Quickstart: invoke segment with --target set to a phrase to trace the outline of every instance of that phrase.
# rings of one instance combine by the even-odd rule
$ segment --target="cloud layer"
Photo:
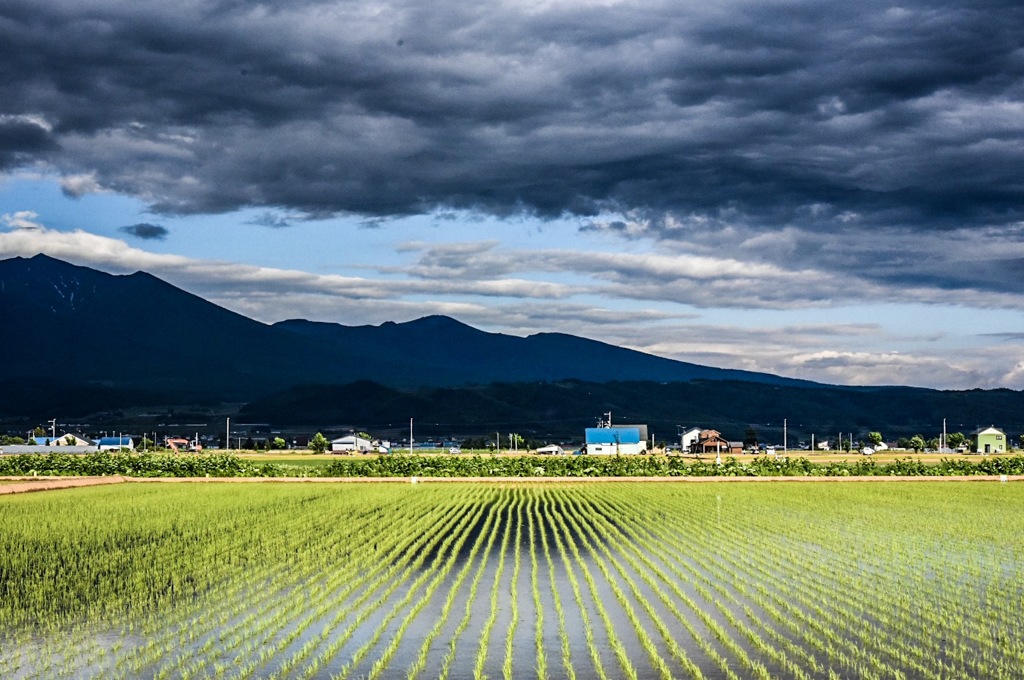
[[[348,212],[381,217],[455,207],[502,215],[524,212],[544,216],[632,212],[657,231],[709,229],[725,224],[775,228],[788,225],[816,232],[898,226],[926,229],[1008,224],[1021,220],[1024,113],[1024,10],[1013,1],[954,5],[916,0],[897,6],[875,1],[839,6],[808,2],[635,3],[557,2],[284,2],[157,2],[9,0],[0,11],[0,168],[43,162],[71,178],[70,191],[104,188],[142,197],[161,211],[216,212],[247,206],[283,207],[311,217]]]

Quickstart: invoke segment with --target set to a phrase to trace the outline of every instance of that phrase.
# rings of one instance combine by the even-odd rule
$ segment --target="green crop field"
[[[0,678],[165,678],[506,677],[633,678],[1024,678],[1024,484],[991,482],[681,483],[439,483],[128,484],[0,497]]]

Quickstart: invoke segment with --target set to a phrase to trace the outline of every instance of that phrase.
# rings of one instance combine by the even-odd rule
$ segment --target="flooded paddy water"
[[[972,483],[773,484],[597,483],[520,483],[461,484],[127,485],[0,498],[0,678],[374,678],[576,677],[637,678],[1024,677],[1024,610],[1020,583],[1024,582],[1024,484]]]

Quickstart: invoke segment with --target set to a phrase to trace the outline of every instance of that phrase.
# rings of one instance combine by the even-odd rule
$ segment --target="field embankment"
[[[0,456],[0,476],[94,476],[219,478],[226,477],[275,478],[287,477],[446,478],[469,477],[487,478],[688,477],[864,477],[991,476],[1024,475],[1024,456],[980,457],[973,460],[962,457],[927,462],[909,457],[881,463],[868,459],[852,461],[813,462],[806,458],[760,456],[723,459],[720,465],[713,460],[698,460],[677,456],[440,456],[399,455],[347,457],[315,464],[296,464],[285,462],[264,462],[221,453],[205,455],[131,454],[98,452],[85,455],[72,455],[59,453]]]

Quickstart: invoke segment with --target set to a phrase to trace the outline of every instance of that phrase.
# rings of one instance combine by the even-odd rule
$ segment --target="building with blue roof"
[[[102,437],[98,442],[98,448],[100,451],[119,450],[123,449],[134,450],[135,446],[130,435],[122,435],[120,436]]]
[[[643,432],[646,428],[638,425],[585,428],[585,449],[587,454],[606,455],[625,455],[645,453],[647,449],[647,442]]]

